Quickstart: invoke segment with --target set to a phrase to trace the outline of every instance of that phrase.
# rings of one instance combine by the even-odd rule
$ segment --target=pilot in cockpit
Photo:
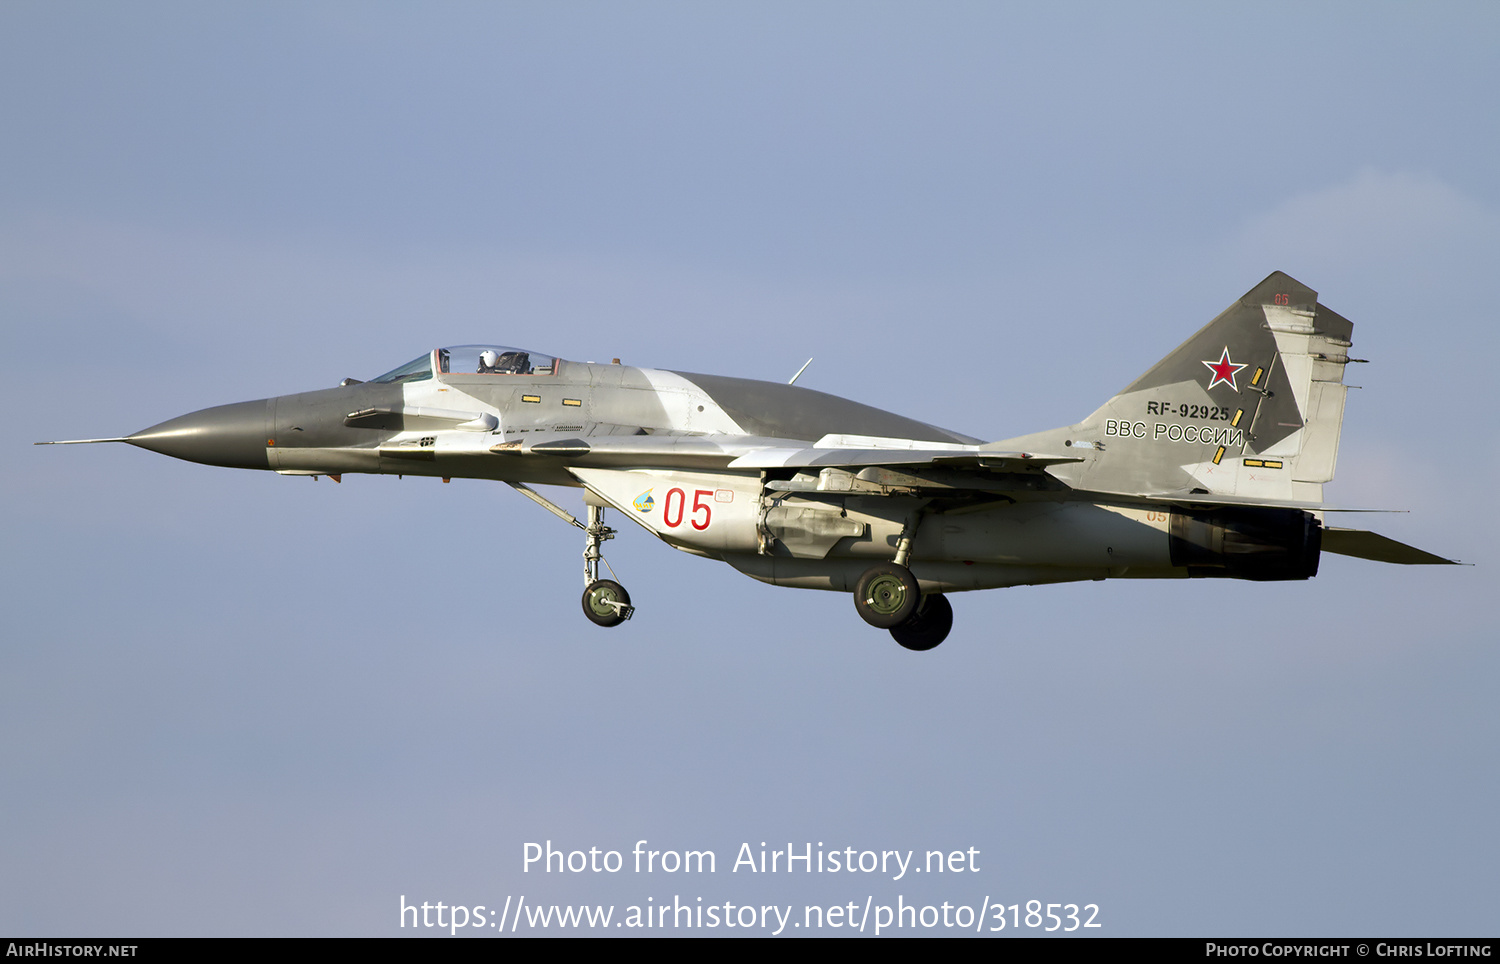
[[[528,375],[534,373],[529,358],[529,352],[512,350],[500,352],[488,349],[481,352],[479,357],[478,374],[507,374]]]

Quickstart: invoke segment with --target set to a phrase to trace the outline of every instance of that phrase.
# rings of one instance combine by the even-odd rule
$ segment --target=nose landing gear
[[[603,559],[601,548],[602,543],[614,537],[616,530],[603,524],[603,507],[588,505],[588,526],[584,527],[586,542],[584,551],[586,587],[582,597],[582,608],[587,618],[598,626],[612,627],[630,618],[634,611],[628,592],[617,581],[598,578],[598,566]]]
[[[603,627],[615,626],[630,618],[635,611],[627,591],[615,580],[598,578],[599,562],[609,565],[602,555],[601,544],[615,537],[616,530],[603,524],[603,506],[588,505],[588,524],[581,523],[573,515],[520,482],[507,482],[511,487],[586,534],[586,542],[583,554],[585,565],[585,588],[581,602],[584,613],[591,622]]]

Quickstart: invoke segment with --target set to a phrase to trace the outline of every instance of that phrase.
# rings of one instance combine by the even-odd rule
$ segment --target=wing
[[[837,479],[848,475],[875,487],[962,489],[991,492],[1004,488],[1003,476],[1022,474],[1036,477],[1051,465],[1083,461],[1079,456],[1049,455],[993,447],[862,436],[827,436],[814,442],[747,436],[717,435],[672,436],[640,435],[507,441],[490,447],[491,454],[514,457],[565,459],[568,466],[582,468],[650,467],[664,469],[719,469],[730,472],[757,471],[786,479],[769,478],[768,485],[787,491],[816,490],[818,476]],[[1034,483],[1017,488],[1035,489]],[[850,491],[847,485],[835,491]]]
[[[1039,454],[984,445],[968,445],[925,442],[903,439],[840,435],[829,435],[809,445],[790,447],[783,441],[779,446],[754,451],[735,460],[729,467],[762,469],[828,467],[851,469],[878,466],[934,466],[993,470],[1005,472],[1039,471],[1051,465],[1083,461],[1082,457]]]

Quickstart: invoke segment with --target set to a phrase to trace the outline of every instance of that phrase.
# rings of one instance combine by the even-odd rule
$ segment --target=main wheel
[[[951,605],[943,594],[928,594],[923,597],[916,611],[908,621],[890,629],[891,636],[904,648],[915,651],[927,651],[941,644],[952,629],[953,613]]]
[[[918,583],[907,568],[890,563],[881,563],[865,571],[857,582],[854,598],[857,611],[866,622],[877,628],[890,629],[907,621],[916,609],[921,597]]]
[[[627,617],[622,613],[621,608],[630,609],[630,598],[628,592],[617,582],[610,580],[596,580],[587,587],[582,596],[582,607],[587,619],[602,627],[612,627],[624,621]]]

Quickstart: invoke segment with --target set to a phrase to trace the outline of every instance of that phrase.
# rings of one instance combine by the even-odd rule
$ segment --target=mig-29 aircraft
[[[1255,580],[1302,580],[1317,574],[1321,551],[1409,565],[1452,562],[1368,531],[1324,526],[1322,486],[1334,473],[1345,400],[1352,323],[1318,302],[1316,291],[1275,272],[1087,418],[1073,425],[992,443],[792,384],[569,361],[515,347],[467,346],[435,349],[379,377],[318,391],[218,406],[182,416],[115,440],[193,462],[311,476],[361,473],[490,479],[507,483],[585,533],[583,611],[598,626],[616,626],[634,613],[624,587],[599,575],[606,508],[615,509],[677,549],[727,563],[752,578],[775,585],[852,593],[858,614],[911,650],[928,650],[945,640],[954,620],[947,592],[1110,578],[1222,577]],[[533,483],[583,488],[587,523],[528,487]]]

